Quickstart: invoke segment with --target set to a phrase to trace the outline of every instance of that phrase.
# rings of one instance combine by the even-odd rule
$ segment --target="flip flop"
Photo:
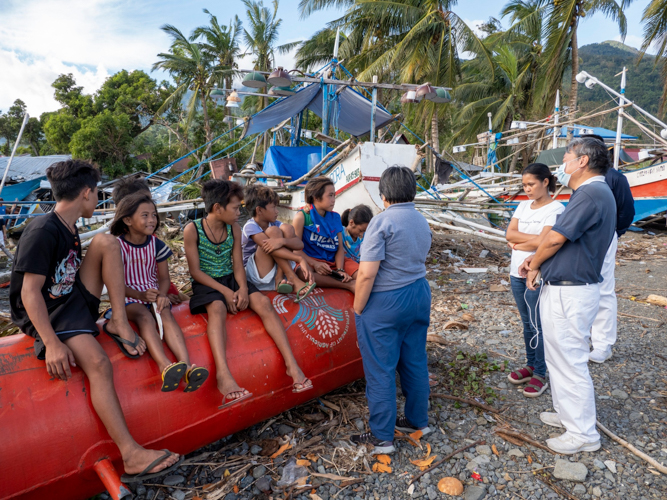
[[[187,385],[184,390],[184,392],[193,392],[199,388],[205,382],[209,375],[209,371],[202,367],[195,367],[194,364],[191,369],[186,372],[185,377],[185,381]]]
[[[187,368],[187,364],[181,361],[170,364],[162,371],[162,382],[163,380],[161,391],[164,392],[170,392],[176,389],[184,375]]]
[[[126,483],[132,483],[139,482],[155,478],[160,477],[173,471],[184,461],[184,457],[182,454],[176,463],[169,467],[155,473],[149,473],[147,472],[174,454],[173,453],[165,449],[165,455],[157,459],[147,466],[141,473],[133,475],[123,474],[121,477],[121,482]]]
[[[118,346],[122,353],[129,358],[134,359],[140,358],[142,356],[139,354],[130,354],[124,346],[123,344],[130,346],[138,351],[137,347],[140,340],[139,336],[135,333],[135,339],[133,343],[123,338],[119,335],[109,332],[107,328],[108,322],[105,322],[102,327],[104,332],[111,337]]]
[[[299,382],[293,383],[293,388],[292,392],[295,393],[300,393],[314,388],[312,381],[308,378],[306,378],[301,382]],[[310,385],[306,385],[308,381],[309,383],[310,381]],[[302,386],[300,388],[296,387],[298,386]]]
[[[282,281],[278,286],[276,290],[278,294],[288,294],[292,293],[294,289],[292,285],[285,281]]]
[[[242,392],[246,390],[242,388],[240,391],[233,391],[229,393],[224,396],[222,401],[222,405],[217,408],[219,409],[223,409],[227,407],[231,406],[244,400],[252,396],[253,394],[249,392],[247,394],[231,399],[227,403],[227,399],[229,395],[237,392]]]
[[[298,303],[308,297],[310,293],[314,290],[317,285],[316,283],[311,283],[313,284],[308,284],[304,285],[301,289],[299,289],[297,293],[297,297],[294,300],[295,303]],[[301,295],[301,293],[305,288],[307,292],[303,295]]]

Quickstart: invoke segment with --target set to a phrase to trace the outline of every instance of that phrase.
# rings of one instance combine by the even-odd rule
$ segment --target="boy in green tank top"
[[[184,246],[192,281],[193,296],[190,301],[191,314],[208,313],[207,334],[216,367],[217,386],[223,397],[221,409],[253,396],[248,390],[238,385],[229,369],[226,359],[226,323],[227,313],[235,314],[249,307],[260,317],[267,332],[272,338],[284,358],[288,374],[293,380],[293,392],[301,392],[313,388],[312,382],[302,372],[293,354],[284,328],[269,299],[246,279],[241,246],[241,228],[238,222],[240,213],[239,208],[243,199],[243,191],[240,185],[234,182],[218,179],[207,181],[202,188],[202,195],[205,205],[206,216],[187,226],[184,231]]]

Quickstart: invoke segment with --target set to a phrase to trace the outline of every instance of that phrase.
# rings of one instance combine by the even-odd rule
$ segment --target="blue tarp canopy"
[[[572,137],[576,138],[583,134],[584,129],[593,131],[593,134],[601,136],[604,140],[615,140],[616,136],[616,131],[614,131],[600,127],[574,127]],[[568,126],[563,126],[560,131],[559,137],[563,138],[567,136],[568,130]],[[622,134],[621,137],[624,140],[637,140],[638,137],[625,134]],[[553,134],[553,131],[547,131],[547,135]]]
[[[285,146],[273,146],[268,149],[264,159],[263,169],[263,173],[273,175],[291,176],[293,181],[305,175],[309,171],[309,167],[313,166],[321,160],[321,146],[315,146],[287,147]],[[310,165],[308,163],[308,158],[312,153],[317,155],[316,161]],[[329,147],[327,153],[333,150]],[[258,177],[262,176],[258,173]]]
[[[314,83],[299,90],[295,95],[281,99],[270,106],[259,112],[249,119],[244,130],[244,137],[263,132],[296,115],[307,108],[321,118],[323,109],[322,102],[323,93],[320,84]],[[372,103],[368,99],[349,87],[345,87],[330,103],[328,116],[330,125],[334,128],[348,133],[356,137],[362,136],[370,132]],[[382,127],[393,119],[392,115],[378,105],[375,112],[375,129]]]
[[[40,187],[40,181],[47,177],[43,176],[28,181],[11,185],[6,185],[4,186],[0,195],[6,202],[16,201],[22,201],[32,192]]]

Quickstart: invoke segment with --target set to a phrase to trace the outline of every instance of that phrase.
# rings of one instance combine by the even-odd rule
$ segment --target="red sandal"
[[[508,379],[511,383],[516,385],[524,383],[529,381],[533,375],[533,368],[528,366],[512,372],[508,375]]]
[[[526,386],[523,391],[524,396],[533,398],[541,395],[547,388],[549,384],[544,377],[534,374]]]

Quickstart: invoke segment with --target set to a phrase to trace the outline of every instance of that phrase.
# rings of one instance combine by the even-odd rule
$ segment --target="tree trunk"
[[[578,84],[576,77],[579,71],[577,36],[578,16],[576,15],[572,29],[571,46],[572,67],[571,84],[569,103],[569,119],[572,119],[577,103]]]
[[[434,110],[431,121],[431,144],[434,150],[438,153],[440,153],[439,142],[439,132],[438,125],[437,112],[438,111]],[[433,171],[435,171],[436,158],[437,157],[433,156]]]
[[[210,142],[212,139],[212,131],[211,131],[207,107],[206,95],[203,89],[201,91],[201,99],[203,111],[204,126],[205,130],[206,142]],[[212,144],[209,143],[205,150],[204,158],[208,159],[211,156]],[[196,172],[194,179],[201,176],[202,171],[205,167],[204,165],[200,165]],[[210,169],[210,163],[209,166]]]

